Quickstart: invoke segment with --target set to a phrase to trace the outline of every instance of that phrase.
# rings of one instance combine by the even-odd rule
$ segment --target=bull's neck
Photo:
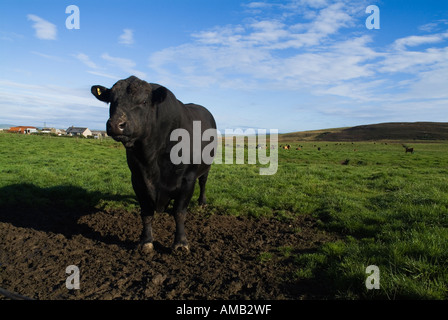
[[[156,156],[155,158],[156,153],[155,146],[147,141],[143,140],[139,140],[134,143],[134,146],[131,148],[127,148],[126,151],[128,157],[130,156],[132,157],[140,163],[145,166],[149,165],[156,161]]]
[[[144,141],[136,141],[136,142],[133,148],[126,149],[129,167],[133,173],[140,174],[144,174],[145,177],[155,183],[158,181],[160,173],[158,161],[159,150],[160,146],[155,143],[148,141],[142,140]],[[140,172],[133,172],[137,170]]]

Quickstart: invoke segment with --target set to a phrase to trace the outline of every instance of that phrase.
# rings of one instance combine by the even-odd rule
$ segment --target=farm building
[[[66,130],[66,134],[70,136],[83,136],[85,137],[92,136],[92,132],[87,128],[77,127],[71,126]]]
[[[9,132],[14,133],[29,134],[33,133],[37,133],[38,132],[36,127],[28,126],[19,126],[17,127],[11,127],[9,130]]]
[[[91,131],[94,138],[96,139],[100,139],[106,137],[107,137],[107,135],[106,131],[100,131],[96,130],[98,131]]]
[[[51,134],[62,135],[62,130],[54,128],[42,128],[41,133]]]

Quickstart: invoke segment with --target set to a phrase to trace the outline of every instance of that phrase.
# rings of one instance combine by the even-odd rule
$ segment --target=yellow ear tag
[[[101,93],[101,91],[98,87],[97,89],[97,93],[100,97]]]

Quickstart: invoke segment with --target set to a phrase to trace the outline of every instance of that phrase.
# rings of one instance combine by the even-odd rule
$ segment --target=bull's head
[[[125,147],[129,148],[133,147],[136,141],[146,133],[151,126],[147,121],[154,119],[155,108],[155,104],[159,103],[165,99],[166,93],[166,88],[160,87],[154,90],[152,85],[133,76],[126,79],[118,81],[110,90],[100,85],[92,86],[91,91],[96,98],[102,101],[110,104],[110,116],[106,124],[107,134],[117,141],[122,142]]]

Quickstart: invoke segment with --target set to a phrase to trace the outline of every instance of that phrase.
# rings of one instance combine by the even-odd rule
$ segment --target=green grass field
[[[351,299],[448,299],[448,142],[405,142],[416,150],[414,154],[405,153],[401,142],[346,142],[342,143],[305,141],[291,144],[291,150],[279,150],[279,164],[277,174],[270,176],[260,176],[258,165],[214,164],[207,185],[208,211],[212,214],[223,214],[256,217],[268,216],[287,221],[297,215],[307,214],[316,218],[322,230],[339,234],[340,241],[322,244],[316,252],[297,254],[290,248],[278,248],[285,258],[284,263],[294,263],[296,272],[291,277],[319,284],[324,283],[331,288],[332,298]],[[63,205],[69,208],[87,208],[96,207],[109,210],[117,209],[138,211],[138,205],[135,201],[123,146],[111,140],[96,140],[43,136],[29,136],[0,133],[0,209],[12,206],[44,206]],[[371,264],[380,268],[380,290],[366,290],[366,268]],[[198,210],[195,200],[191,202],[191,211]],[[294,149],[300,145],[304,147],[299,151]],[[271,259],[267,253],[262,259]],[[194,200],[199,196],[196,189]]]

